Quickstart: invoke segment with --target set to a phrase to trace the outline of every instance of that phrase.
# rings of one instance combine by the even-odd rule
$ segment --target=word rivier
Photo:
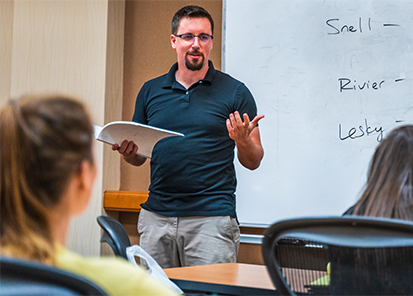
[[[360,138],[364,136],[369,136],[376,133],[378,134],[376,139],[379,143],[383,138],[383,129],[380,125],[380,127],[374,127],[369,126],[367,119],[364,119],[365,122],[365,126],[359,125],[357,129],[357,127],[353,127],[348,131],[347,135],[342,136],[342,128],[340,123],[339,126],[339,139],[343,141],[347,139],[355,139]]]
[[[378,82],[374,81],[372,82],[368,81],[364,81],[361,83],[357,82],[356,80],[352,80],[348,78],[340,78],[338,79],[340,88],[340,92],[342,92],[346,90],[361,90],[359,91],[370,89],[376,90],[380,89],[385,81],[385,80],[378,81]]]

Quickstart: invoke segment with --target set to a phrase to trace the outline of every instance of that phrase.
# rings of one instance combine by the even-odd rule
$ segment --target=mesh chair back
[[[100,242],[107,242],[111,247],[115,255],[127,259],[126,248],[132,245],[128,235],[125,229],[121,223],[115,219],[107,216],[100,216],[96,218],[98,223],[103,230]]]
[[[332,246],[330,247],[331,269],[331,280],[330,284],[331,294],[336,295],[413,295],[413,247],[370,248],[347,248]]]
[[[320,218],[305,218],[285,220],[273,224],[265,234],[262,247],[263,258],[272,279],[280,295],[298,295],[303,294],[316,295],[413,295],[413,222],[392,219],[361,217],[322,217]]]

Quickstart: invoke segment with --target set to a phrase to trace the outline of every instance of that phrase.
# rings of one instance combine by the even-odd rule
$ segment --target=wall
[[[24,93],[39,92],[59,92],[79,98],[89,107],[94,123],[101,124],[115,118],[120,118],[122,95],[123,37],[124,1],[93,1],[83,0],[71,1],[61,0],[35,1],[13,0],[15,1],[0,1],[1,58],[6,62],[0,64],[1,88],[0,93],[2,103],[10,97],[16,97]],[[98,255],[100,251],[100,230],[94,218],[102,213],[102,192],[109,187],[119,187],[119,160],[106,153],[103,159],[103,145],[95,145],[96,157],[99,169],[90,204],[86,212],[72,222],[67,244],[69,248],[85,255]]]
[[[14,0],[5,1],[0,1],[0,37],[1,35],[0,44],[0,104],[6,101],[10,94],[11,78],[11,63],[12,51],[13,29],[13,20]]]

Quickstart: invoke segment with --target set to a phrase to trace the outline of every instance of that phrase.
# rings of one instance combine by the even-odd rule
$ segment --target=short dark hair
[[[211,15],[203,8],[199,6],[191,5],[183,7],[176,12],[172,20],[171,28],[172,34],[176,34],[178,31],[179,25],[181,20],[186,17],[189,18],[207,18],[210,22],[212,35],[214,32],[214,22]]]

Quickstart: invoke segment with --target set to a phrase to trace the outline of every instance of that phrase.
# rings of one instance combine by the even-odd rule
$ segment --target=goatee
[[[191,61],[192,60],[188,57],[188,53],[185,60],[185,64],[187,68],[188,69],[192,71],[197,71],[202,69],[204,61],[204,56],[201,54],[200,56],[202,57],[199,62],[200,63],[195,63]]]

